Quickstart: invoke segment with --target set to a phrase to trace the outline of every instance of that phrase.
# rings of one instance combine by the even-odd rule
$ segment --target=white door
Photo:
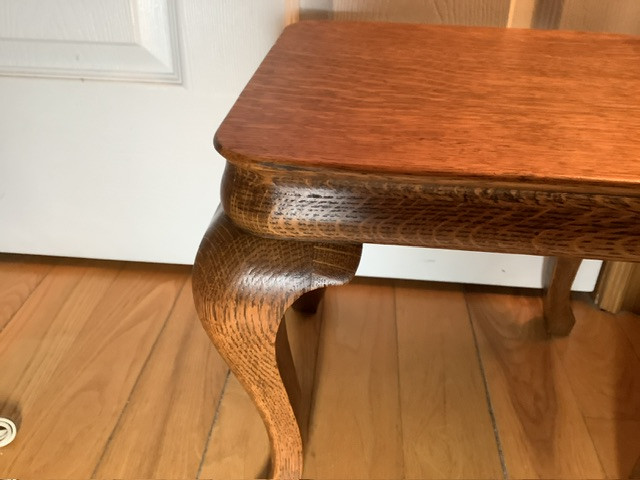
[[[0,251],[33,254],[190,264],[200,239],[217,204],[219,185],[224,163],[211,146],[214,131],[284,26],[288,1],[277,0],[0,0]],[[367,245],[359,273],[363,275],[528,286],[540,286],[541,258]],[[592,288],[599,266],[596,261],[585,266],[575,286],[586,291]]]

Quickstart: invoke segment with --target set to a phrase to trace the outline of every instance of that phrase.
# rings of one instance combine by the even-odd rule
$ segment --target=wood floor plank
[[[616,321],[625,333],[638,359],[640,359],[640,315],[627,312],[623,312],[615,316]]]
[[[35,400],[40,390],[58,366],[61,360],[72,348],[78,332],[102,295],[117,275],[118,268],[106,270],[94,268],[78,265],[61,265],[53,268],[52,273],[43,280],[28,298],[11,323],[0,334],[0,364],[2,368],[0,378],[0,397],[2,412],[8,416],[20,414],[17,409],[28,409]],[[11,449],[15,449],[17,444],[12,444]],[[0,465],[8,465],[4,460]],[[13,407],[17,411],[9,412]]]
[[[316,376],[315,395],[311,421],[310,438],[305,459],[304,477],[317,479],[360,478],[402,478],[404,474],[401,419],[399,408],[397,342],[395,319],[393,286],[386,284],[355,284],[339,288],[327,288],[324,300],[324,316]]]
[[[102,458],[93,476],[99,478],[196,478],[213,419],[229,369],[214,348],[202,327],[194,308],[190,282],[186,283],[182,291],[127,404]]]
[[[49,272],[53,268],[54,262],[52,261],[46,263],[36,262],[22,256],[2,254],[0,257],[0,332],[13,317],[29,296]]]
[[[598,418],[586,418],[585,420],[591,436],[606,474],[606,478],[615,479],[640,478],[640,421],[634,420]]]
[[[235,377],[231,375],[225,389],[225,393],[206,451],[202,466],[200,478],[207,479],[243,479],[262,478],[266,476],[269,458],[269,445],[265,428],[255,407]],[[289,309],[285,315],[292,355],[305,404],[311,403],[310,397],[313,389],[317,351],[324,302],[321,303],[316,314],[306,315]]]
[[[407,479],[501,478],[502,474],[501,465],[485,394],[484,385],[464,296],[460,287],[443,284],[427,284],[415,282],[396,282],[396,313],[398,333],[399,369],[405,473]]]
[[[590,305],[587,300],[573,302],[573,308],[577,323],[569,336],[554,340],[554,346],[560,357],[567,373],[570,384],[583,415],[590,418],[614,418],[640,420],[640,361],[636,355],[624,331],[616,321],[614,315],[602,312]]]
[[[177,294],[187,279],[187,275],[173,268],[145,267],[132,265],[124,268],[100,299],[95,308],[79,313],[72,330],[79,329],[76,334],[62,329],[58,332],[48,331],[46,335],[54,337],[52,341],[66,342],[68,335],[75,335],[72,346],[58,359],[56,368],[41,383],[26,407],[21,410],[23,419],[18,438],[3,456],[3,476],[41,478],[89,478],[122,411],[140,371],[159,332],[173,306]],[[77,298],[66,288],[68,294],[58,293],[80,310],[80,305],[94,302],[93,294]],[[20,345],[41,341],[42,331],[33,338],[12,339]],[[43,313],[45,322],[50,308],[41,302],[35,308]],[[85,284],[86,276],[77,288]]]
[[[300,390],[301,411],[297,413],[307,434],[313,399],[318,352],[322,323],[324,301],[321,301],[314,315],[306,314],[290,309],[285,313],[285,318],[290,348]],[[303,442],[307,441],[303,431]]]
[[[488,384],[509,478],[519,479],[544,478],[604,478],[604,473],[583,417],[563,366],[545,333],[542,318],[542,304],[539,296],[484,292],[479,288],[469,288],[465,294],[476,333]]]
[[[198,478],[217,480],[265,478],[268,474],[269,456],[269,444],[266,430],[255,406],[234,375],[230,374],[207,447],[200,474]]]
[[[623,315],[614,315],[599,311],[586,296],[582,296],[572,303],[577,322],[570,336],[554,340],[554,346],[568,375],[568,379],[587,424],[590,434],[608,478],[628,478],[640,456],[640,361],[620,321]],[[637,326],[628,325],[630,335],[637,334]]]

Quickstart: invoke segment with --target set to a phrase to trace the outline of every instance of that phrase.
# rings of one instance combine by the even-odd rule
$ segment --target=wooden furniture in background
[[[489,26],[519,28],[554,29],[633,34],[640,34],[640,4],[635,0],[477,0],[470,1],[458,0],[328,0],[285,0],[288,6],[295,4],[299,6],[301,19],[321,19],[371,21],[380,21],[477,26]]]
[[[291,355],[277,349],[278,328],[284,311],[307,290],[348,282],[356,269],[362,242],[547,255],[578,259],[583,257],[640,261],[640,145],[636,133],[640,128],[640,100],[632,93],[640,89],[640,40],[616,35],[368,23],[303,22],[288,27],[252,78],[216,134],[215,147],[228,160],[222,187],[223,210],[219,211],[204,238],[194,266],[193,283],[197,309],[207,333],[253,399],[268,429],[272,452],[272,474],[279,478],[299,478],[302,472],[302,438],[296,420],[303,417],[298,386],[282,383],[296,376],[279,369]],[[556,275],[565,294],[567,276]]]
[[[599,307],[608,312],[616,313],[622,310],[627,310],[640,313],[640,264],[634,263],[615,261],[605,263],[601,272],[595,292],[594,298]]]

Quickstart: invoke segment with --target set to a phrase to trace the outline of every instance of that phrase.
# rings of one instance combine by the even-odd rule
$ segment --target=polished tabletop
[[[264,60],[217,132],[215,146],[231,163],[244,166],[263,164],[271,166],[449,178],[481,179],[578,187],[593,193],[613,187],[640,193],[640,37],[590,33],[374,23],[301,22],[287,28]]]

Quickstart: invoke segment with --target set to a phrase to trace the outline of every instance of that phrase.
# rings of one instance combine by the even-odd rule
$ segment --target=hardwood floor
[[[575,296],[576,327],[568,338],[547,339],[541,319],[542,305],[537,292],[399,281],[357,280],[352,285],[328,289],[317,313],[312,318],[289,310],[286,319],[296,365],[317,355],[316,374],[305,372],[301,382],[304,393],[313,396],[304,477],[320,479],[371,478],[443,479],[448,478],[640,478],[640,317],[631,314],[609,315],[595,309],[587,295]],[[19,422],[17,440],[0,450],[0,478],[66,478],[228,479],[263,477],[268,465],[268,439],[253,405],[210,344],[197,319],[192,304],[188,267],[178,267],[0,255],[0,415]],[[321,338],[318,347],[308,341],[319,328]]]

